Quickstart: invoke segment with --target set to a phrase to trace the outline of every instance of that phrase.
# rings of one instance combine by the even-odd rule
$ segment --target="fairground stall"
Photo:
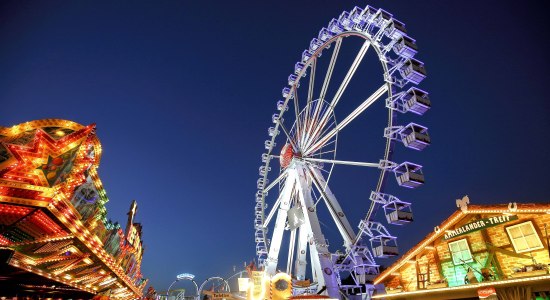
[[[375,284],[383,284],[386,292],[378,292],[373,299],[478,299],[502,299],[548,299],[550,295],[550,276],[548,270],[550,262],[550,253],[548,247],[548,225],[550,221],[550,203],[538,204],[527,204],[513,203],[498,205],[468,205],[469,201],[467,197],[456,201],[461,208],[439,225],[419,243],[383,272],[375,280]]]
[[[141,297],[146,282],[140,271],[143,250],[141,238],[141,225],[133,221],[137,208],[136,201],[132,202],[125,230],[118,224],[107,219],[105,205],[108,199],[97,171],[101,156],[101,146],[95,132],[95,124],[84,126],[70,121],[55,119],[45,119],[25,123],[10,127],[0,127],[0,297],[8,297],[41,295],[46,298],[56,298],[89,299],[100,293],[116,299],[130,299]]]

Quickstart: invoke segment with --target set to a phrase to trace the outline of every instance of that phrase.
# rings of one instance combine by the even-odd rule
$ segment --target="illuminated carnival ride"
[[[138,206],[132,201],[125,230],[118,224],[107,219],[105,204],[108,200],[107,196],[97,172],[101,156],[101,146],[95,132],[95,125],[84,126],[70,121],[55,119],[45,119],[25,123],[10,127],[0,127],[0,243],[2,278],[0,285],[0,292],[40,289],[47,288],[47,293],[84,292],[90,295],[106,294],[115,299],[133,299],[141,297],[147,280],[143,278],[140,268],[143,251],[141,236],[141,224],[132,222]],[[17,277],[21,274],[31,274],[39,284],[32,283],[27,276]]]
[[[394,162],[392,158],[397,143],[414,150],[422,150],[431,143],[427,127],[406,120],[425,114],[431,105],[428,93],[416,87],[426,76],[424,64],[416,59],[417,47],[415,40],[408,35],[404,24],[384,10],[367,6],[343,12],[338,19],[334,19],[313,38],[288,78],[288,85],[282,89],[282,99],[276,103],[277,112],[273,114],[258,174],[254,224],[256,251],[259,268],[268,276],[274,276],[282,271],[292,276],[294,296],[309,292],[340,299],[342,295],[365,294],[373,290],[372,280],[379,272],[379,265],[374,259],[398,255],[397,239],[375,215],[379,211],[384,213],[385,224],[400,225],[411,222],[413,217],[410,203],[388,193],[388,179],[394,176],[399,187],[415,188],[425,183],[421,165],[406,161]],[[363,187],[363,196],[341,202],[336,198],[336,192],[344,192],[346,184]],[[325,238],[323,225],[343,242],[343,248],[334,250]],[[357,177],[357,168],[370,168],[369,175],[364,178]],[[357,231],[351,225],[347,215],[356,215],[359,222]],[[362,155],[356,160],[348,160],[347,155],[358,154]],[[339,182],[330,189],[329,180]],[[343,148],[336,156],[337,143]],[[404,119],[403,123],[396,122],[398,115]],[[346,212],[340,202],[349,206]],[[346,174],[346,170],[355,172]]]

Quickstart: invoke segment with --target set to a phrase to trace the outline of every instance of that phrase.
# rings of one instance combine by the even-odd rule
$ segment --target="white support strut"
[[[322,233],[320,225],[311,196],[310,189],[312,187],[307,184],[306,175],[306,170],[300,168],[296,170],[297,174],[297,192],[303,208],[306,221],[311,227],[310,251],[313,257],[316,253],[319,264],[314,264],[319,266],[321,270],[315,270],[317,274],[317,280],[322,287],[321,278],[324,278],[324,284],[326,287],[328,295],[333,298],[339,298],[339,289],[337,277],[331,259],[330,253],[326,244],[326,239]]]
[[[333,193],[331,191],[321,173],[318,169],[309,167],[309,171],[313,176],[313,182],[321,193],[325,201],[331,215],[340,233],[344,240],[344,244],[346,249],[350,249],[351,246],[356,238],[355,234],[340,205]]]
[[[268,257],[265,264],[265,272],[270,275],[275,275],[277,271],[277,265],[282,239],[283,234],[287,217],[288,210],[290,207],[291,194],[296,182],[296,177],[295,172],[289,172],[286,181],[285,186],[282,191],[279,197],[281,199],[279,208],[277,211],[277,215],[273,234],[269,250]]]

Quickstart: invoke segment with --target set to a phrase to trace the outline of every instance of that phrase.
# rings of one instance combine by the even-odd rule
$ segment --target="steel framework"
[[[262,155],[257,186],[254,223],[256,250],[259,265],[271,276],[285,265],[279,260],[284,234],[288,236],[286,271],[298,280],[306,280],[308,263],[311,268],[312,286],[334,298],[358,288],[365,292],[380,269],[374,258],[398,255],[396,239],[382,223],[375,220],[376,210],[383,208],[388,223],[399,225],[412,221],[411,204],[383,192],[388,176],[393,172],[399,186],[415,188],[425,183],[421,165],[408,162],[396,163],[391,160],[395,142],[401,142],[406,148],[422,150],[431,143],[427,127],[412,123],[401,125],[396,124],[397,113],[423,114],[432,106],[427,93],[415,87],[427,76],[423,63],[414,58],[417,52],[415,40],[408,36],[404,24],[382,9],[366,7],[343,12],[338,19],[333,19],[310,43],[288,78],[288,84],[282,91],[283,99],[277,102],[277,112],[272,115],[272,125],[268,130],[269,139],[264,142],[266,151]],[[338,134],[343,131],[379,99],[383,99],[388,116],[386,128],[379,128],[385,139],[385,148],[378,161],[372,162],[341,160],[336,157]],[[370,204],[356,231],[351,225],[338,200],[328,185],[334,165],[345,165],[374,168],[379,173],[377,183],[370,196]],[[373,50],[382,67],[381,85],[337,122],[335,111],[344,98],[344,94],[362,62],[369,48]],[[342,54],[342,45],[349,40],[359,40],[361,46],[332,96],[329,88],[338,59]],[[320,202],[324,203],[337,230],[344,242],[344,249],[331,252],[322,230],[316,207]],[[270,176],[274,159],[278,159],[280,164],[279,173]],[[330,60],[325,70],[317,66],[322,55]],[[341,274],[349,274],[353,280],[352,284],[342,282]],[[315,90],[317,76],[322,79],[322,88]],[[307,88],[305,94],[300,96],[300,83]]]

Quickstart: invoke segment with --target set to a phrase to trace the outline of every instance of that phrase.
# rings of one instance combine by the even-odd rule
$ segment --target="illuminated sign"
[[[180,280],[193,280],[195,276],[195,275],[187,273],[184,273],[177,275],[177,279]]]
[[[477,291],[479,299],[496,300],[497,298],[498,300],[496,291],[494,287],[490,286],[491,287],[483,287],[478,289]]]
[[[253,300],[263,300],[266,292],[266,285],[269,285],[269,281],[270,280],[265,277],[265,273],[262,271],[252,271],[251,274],[252,279],[251,277],[250,291],[248,295],[248,299]]]
[[[246,292],[248,290],[250,283],[249,278],[238,278],[238,282],[239,292]]]
[[[231,298],[231,294],[229,293],[213,293],[212,296],[213,299],[220,299]]]
[[[459,236],[480,230],[491,227],[499,225],[504,223],[518,219],[517,215],[499,215],[501,216],[496,216],[477,220],[459,227],[453,230],[446,232],[444,236],[444,240],[446,240]]]
[[[263,281],[264,277],[264,272],[260,271],[253,271],[252,274],[252,279],[254,290],[254,294],[259,294],[262,289],[262,287],[264,283]]]

